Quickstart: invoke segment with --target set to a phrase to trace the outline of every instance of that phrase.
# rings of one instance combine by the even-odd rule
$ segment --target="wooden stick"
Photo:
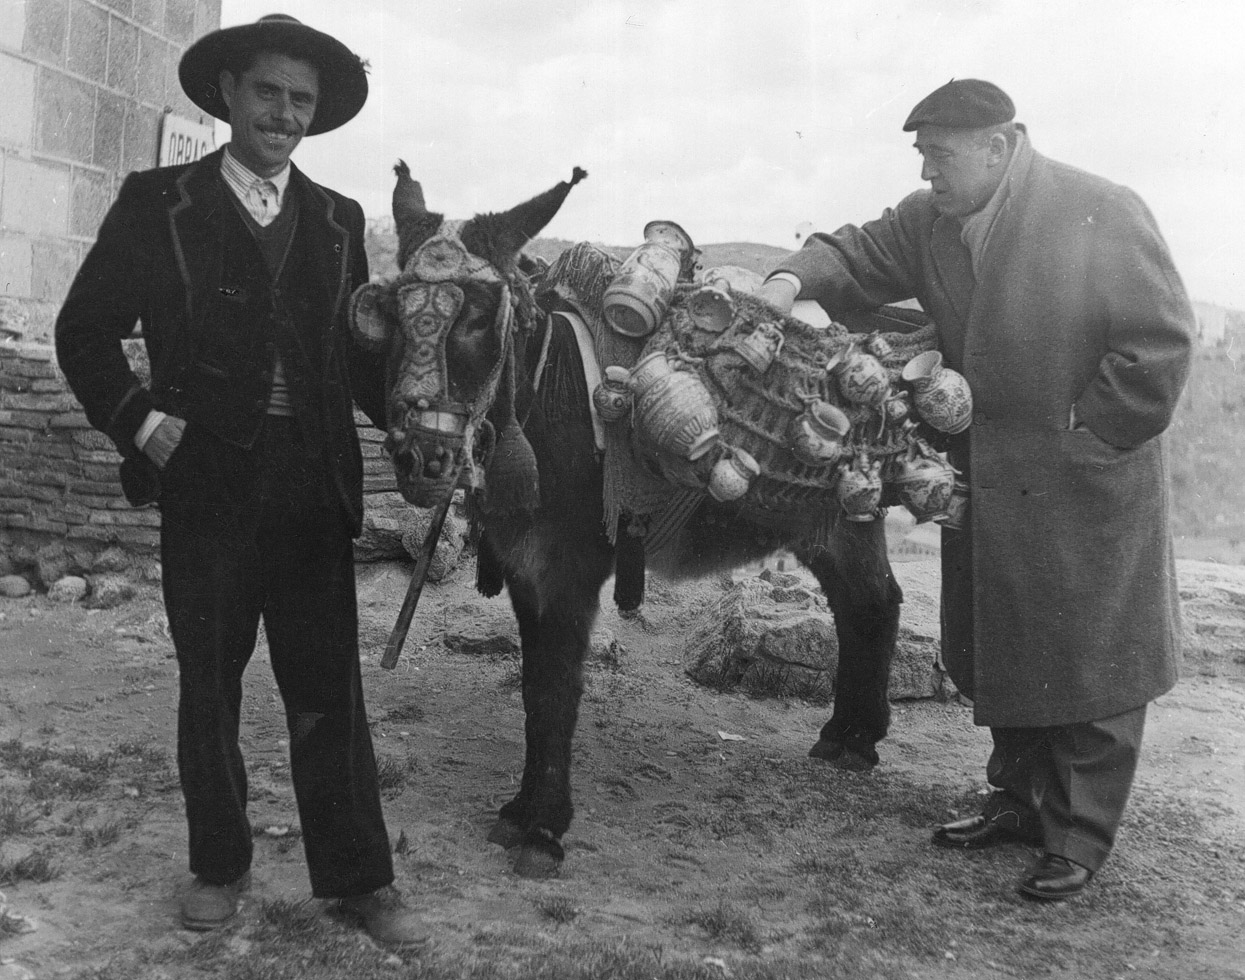
[[[455,481],[451,486],[448,494],[432,513],[428,530],[426,535],[402,605],[381,661],[381,667],[390,670],[394,669],[401,654],[426,578],[448,511],[453,501]]]

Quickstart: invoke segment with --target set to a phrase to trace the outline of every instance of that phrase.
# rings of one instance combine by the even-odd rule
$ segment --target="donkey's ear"
[[[388,288],[380,283],[371,282],[358,287],[352,295],[349,312],[352,334],[358,346],[371,353],[384,353],[388,351],[389,343],[395,324],[394,320],[386,314]]]

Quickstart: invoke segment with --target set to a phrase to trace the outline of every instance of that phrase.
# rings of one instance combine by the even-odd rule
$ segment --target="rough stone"
[[[0,577],[0,595],[10,598],[19,598],[29,595],[32,590],[30,583],[21,575],[12,574]]]
[[[492,659],[517,659],[521,653],[518,641],[514,636],[506,634],[494,634],[484,635],[452,632],[444,634],[442,641],[446,649],[451,652],[476,657],[484,657]]]
[[[686,671],[697,682],[719,689],[741,689],[755,695],[792,696],[817,701],[832,697],[838,660],[838,643],[833,616],[822,608],[807,582],[798,576],[784,576],[781,583],[772,582],[773,576],[745,580],[732,586],[704,617],[692,635]],[[937,624],[902,622],[891,674],[889,696],[892,700],[951,696],[955,689],[938,664]],[[796,577],[798,585],[787,580]]]
[[[61,578],[52,584],[48,591],[49,600],[62,603],[72,603],[80,601],[87,595],[89,588],[86,579],[79,576],[69,575]]]
[[[134,597],[137,591],[136,586],[127,576],[116,573],[104,573],[104,574],[88,576],[90,595],[87,601],[88,607],[103,609],[113,608]]]
[[[450,575],[458,565],[463,549],[466,533],[466,522],[453,515],[448,515],[429,566],[428,577],[431,581],[441,581]],[[403,533],[402,544],[405,552],[415,560],[420,556],[430,523],[430,513],[416,510],[416,517]]]

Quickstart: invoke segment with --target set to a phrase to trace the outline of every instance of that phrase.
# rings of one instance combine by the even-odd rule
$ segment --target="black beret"
[[[954,129],[975,129],[1007,122],[1014,118],[1015,108],[1011,98],[997,86],[989,82],[975,79],[953,79],[924,98],[912,110],[903,126],[905,132],[913,131],[924,124]]]

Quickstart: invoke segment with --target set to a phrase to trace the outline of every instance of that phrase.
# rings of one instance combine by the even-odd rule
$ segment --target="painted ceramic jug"
[[[906,364],[901,373],[902,379],[912,385],[914,405],[919,416],[933,428],[952,434],[964,431],[971,424],[973,407],[971,392],[967,380],[959,373],[944,366],[941,351],[931,350],[918,355]]]
[[[880,464],[861,453],[849,464],[840,468],[837,486],[837,496],[846,518],[852,521],[865,522],[874,520],[880,503],[882,488],[880,473]]]
[[[762,322],[757,325],[751,333],[736,342],[734,348],[741,358],[757,373],[764,374],[782,349],[785,339],[782,329],[774,322]]]
[[[633,426],[643,439],[658,449],[688,460],[700,459],[718,440],[719,436],[717,410],[708,391],[695,373],[681,369],[685,363],[678,359],[673,363],[664,351],[655,351],[642,358],[629,374],[633,400]]]
[[[964,530],[968,523],[970,503],[970,489],[967,483],[957,479],[954,484],[946,513],[943,517],[934,519],[944,528],[955,531]]]
[[[880,332],[875,331],[867,336],[863,343],[864,349],[869,353],[880,360],[888,358],[893,355],[893,348],[890,342],[882,336]]]
[[[851,428],[851,420],[841,409],[823,400],[812,400],[803,413],[793,420],[789,434],[789,443],[793,454],[802,462],[812,466],[825,466],[838,460],[843,450],[843,443]]]
[[[632,406],[632,393],[629,380],[630,374],[627,369],[619,366],[610,366],[605,369],[604,377],[593,393],[593,402],[601,419],[606,422],[619,421],[627,415]]]
[[[697,328],[708,333],[720,334],[730,326],[734,316],[734,303],[725,287],[715,283],[710,285],[703,285],[689,296],[687,302],[687,311],[690,318]]]
[[[879,359],[864,349],[859,339],[853,339],[827,362],[826,369],[834,378],[843,397],[852,403],[880,407],[890,393],[889,375]]]
[[[897,461],[894,474],[890,482],[894,487],[900,501],[916,519],[918,524],[948,516],[956,472],[948,463],[922,443],[915,441],[910,445],[908,453]]]
[[[681,273],[693,259],[695,248],[691,238],[681,227],[671,221],[653,221],[644,227],[645,242],[631,253],[605,291],[603,298],[603,309],[606,320],[617,333],[632,337],[643,337],[653,332],[664,316]]]
[[[903,425],[911,416],[912,408],[908,392],[898,392],[888,397],[884,402],[882,407],[885,418],[886,424],[898,427]]]
[[[741,449],[732,448],[713,466],[708,485],[708,492],[714,499],[723,502],[736,500],[744,496],[755,479],[760,473],[760,466],[752,455]]]

